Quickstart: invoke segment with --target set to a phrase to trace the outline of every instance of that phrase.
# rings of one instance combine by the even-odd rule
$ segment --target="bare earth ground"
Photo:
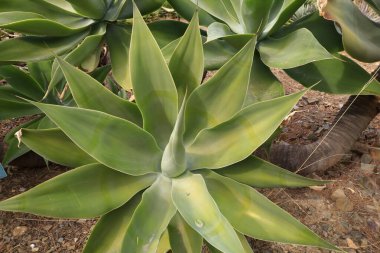
[[[278,189],[262,191],[266,196],[296,217],[319,235],[350,253],[380,253],[380,160],[379,153],[369,153],[368,148],[373,147],[380,147],[380,116],[377,116],[368,128],[362,135],[355,150],[347,155],[346,159],[323,175],[311,175],[315,177],[335,181],[322,189],[312,189],[308,188],[287,190]],[[80,252],[96,220],[61,220],[39,217],[32,215],[0,212],[0,253],[50,252],[69,253]],[[311,90],[298,104],[295,108],[296,112],[291,119],[285,126],[284,132],[278,139],[292,143],[306,144],[315,141],[330,129],[334,117],[348,96],[333,96]],[[8,177],[0,181],[0,200],[19,194],[44,181],[68,170],[60,166],[53,165],[49,168],[22,169],[12,168],[8,170]],[[329,252],[325,250],[257,241],[252,242],[255,252],[265,253],[276,252],[308,253]],[[302,89],[283,73],[277,70],[276,74],[286,83],[286,89],[288,93]],[[0,126],[0,140],[5,132],[15,125],[16,121],[1,121]],[[369,71],[373,69],[375,65],[365,66]],[[338,195],[343,202],[336,200]]]

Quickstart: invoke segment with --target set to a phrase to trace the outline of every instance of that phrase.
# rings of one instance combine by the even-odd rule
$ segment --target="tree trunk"
[[[300,172],[300,174],[309,174],[315,172],[320,172],[324,171],[338,163],[351,149],[363,131],[367,128],[369,124],[379,111],[379,99],[375,96],[367,96],[361,95],[353,102],[356,96],[351,96],[342,108],[336,117],[333,126],[346,110],[348,110],[331,131],[324,137],[320,140],[314,143],[306,145],[292,145],[285,143],[276,144],[272,145],[269,156],[271,162],[289,170]],[[319,142],[325,138],[323,142]]]

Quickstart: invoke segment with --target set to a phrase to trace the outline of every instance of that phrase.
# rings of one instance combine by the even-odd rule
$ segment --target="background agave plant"
[[[114,77],[119,84],[126,89],[131,88],[128,66],[128,57],[131,28],[131,24],[125,21],[132,16],[132,0],[103,0],[81,1],[65,0],[61,1],[41,0],[0,0],[0,28],[27,35],[0,42],[0,62],[6,63],[13,62],[28,62],[46,60],[58,55],[63,55],[67,61],[88,71],[94,70],[98,65],[104,42],[106,42],[112,63]],[[160,44],[163,45],[181,36],[186,28],[185,24],[165,20],[151,24],[151,28],[159,39]],[[157,9],[166,1],[162,0],[137,0],[136,3],[145,14]],[[52,79],[48,91],[52,90],[62,81],[63,75],[55,62],[52,71]]]
[[[379,30],[377,25],[365,18],[350,1],[320,1],[329,3],[326,8],[332,9],[335,5],[336,13],[350,19],[349,23],[341,21],[343,29],[343,43],[334,23],[325,19],[315,12],[293,22],[288,22],[308,0],[270,1],[247,0],[239,1],[230,0],[226,1],[216,0],[211,1],[201,0],[168,0],[171,4],[184,18],[188,19],[198,3],[201,10],[203,25],[208,26],[207,33],[207,41],[205,45],[206,69],[217,69],[249,40],[251,34],[257,34],[257,51],[251,73],[251,78],[248,96],[250,102],[261,101],[282,95],[283,88],[280,82],[271,72],[272,68],[283,69],[292,78],[307,87],[319,82],[313,89],[331,93],[346,94],[358,94],[372,76],[350,59],[338,53],[344,49],[343,44],[348,52],[354,51],[377,57],[379,45],[377,35],[371,37],[371,31],[377,34]],[[366,88],[363,94],[379,94],[380,84],[375,79]],[[175,46],[169,44],[165,50],[168,55]],[[356,22],[356,16],[361,19],[366,19],[361,22]],[[357,41],[358,37],[364,37],[366,40]],[[338,7],[344,3],[347,8]],[[351,47],[347,44],[351,39]],[[373,47],[369,50],[363,48]],[[362,57],[358,59],[366,59]]]
[[[47,115],[60,128],[44,130],[22,129],[22,142],[48,159],[69,162],[79,167],[12,198],[0,203],[0,210],[29,212],[40,215],[68,218],[87,218],[101,216],[83,252],[167,252],[170,248],[174,252],[201,252],[203,237],[210,249],[227,253],[252,252],[244,236],[248,235],[263,240],[314,246],[336,250],[340,250],[323,240],[299,222],[251,187],[298,187],[326,183],[301,177],[252,156],[252,152],[270,137],[304,92],[278,98],[244,107],[257,36],[252,35],[247,44],[208,81],[200,86],[203,70],[203,54],[197,14],[195,15],[167,65],[158,45],[135,6],[134,26],[132,34],[130,58],[131,78],[137,105],[115,95],[91,77],[72,66],[61,58],[57,60],[67,80],[77,108],[28,101]]]
[[[26,116],[36,115],[36,117],[13,129],[6,135],[4,141],[7,145],[7,150],[4,155],[2,163],[6,165],[30,150],[24,145],[19,145],[15,133],[22,128],[33,129],[46,129],[55,127],[53,123],[36,107],[25,101],[22,98],[30,99],[37,102],[42,100],[47,91],[51,78],[52,61],[44,61],[36,63],[27,63],[28,72],[19,67],[10,65],[0,66],[0,76],[7,84],[0,86],[0,106],[5,109],[0,111],[0,120],[9,119]],[[43,101],[47,103],[71,105],[73,104],[72,96],[68,92],[64,93],[60,93],[55,90]],[[103,82],[110,70],[110,66],[105,66],[97,69],[90,74],[100,82]]]

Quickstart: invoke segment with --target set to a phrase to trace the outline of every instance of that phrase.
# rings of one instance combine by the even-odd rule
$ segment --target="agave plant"
[[[28,152],[30,150],[24,145],[19,145],[17,139],[14,134],[22,128],[33,129],[40,129],[55,128],[54,124],[36,107],[20,98],[26,98],[35,101],[42,101],[46,103],[61,104],[69,105],[73,102],[69,92],[61,94],[55,90],[49,94],[47,98],[43,100],[42,99],[47,91],[51,78],[52,61],[44,61],[36,63],[27,63],[28,72],[19,67],[10,65],[0,66],[0,79],[5,80],[5,85],[0,86],[0,107],[5,109],[0,110],[0,120],[36,115],[32,119],[17,127],[8,132],[4,140],[8,147],[3,159],[2,163],[6,166],[15,159]],[[90,74],[100,82],[104,80],[110,70],[110,66],[104,66],[94,71]]]
[[[132,0],[95,0],[87,1],[65,0],[0,0],[0,28],[27,35],[0,42],[0,62],[29,62],[50,59],[56,55],[65,55],[65,59],[75,66],[79,66],[88,71],[94,70],[98,65],[104,42],[106,42],[112,63],[114,77],[119,84],[126,89],[131,88],[128,72],[128,56],[131,28],[131,24],[125,21],[132,16]],[[185,24],[168,21],[159,21],[151,25],[162,45],[182,35],[186,28]],[[166,1],[162,0],[135,0],[136,4],[140,7],[143,13],[149,13],[159,8]],[[62,81],[63,77],[56,63],[53,68],[53,75],[49,90],[50,91]]]
[[[326,20],[315,12],[293,22],[288,22],[296,14],[298,9],[305,4],[306,0],[272,0],[268,1],[252,0],[237,1],[233,0],[168,0],[171,4],[184,18],[189,19],[192,11],[197,8],[196,3],[201,9],[203,25],[208,26],[207,33],[207,41],[205,45],[206,69],[217,69],[245,44],[252,34],[257,35],[257,51],[251,73],[251,82],[248,95],[247,104],[283,95],[283,89],[281,83],[271,72],[272,68],[284,69],[288,75],[305,86],[309,87],[319,82],[313,89],[331,93],[346,94],[358,94],[371,78],[370,74],[353,61],[339,53],[345,45],[347,51],[351,51],[346,47],[349,39],[353,50],[374,56],[378,54],[378,26],[367,20],[362,22],[356,18],[359,14],[352,15],[352,2],[344,0],[320,1],[329,3],[326,7],[347,18],[351,23],[341,21],[343,30],[343,42],[334,22]],[[380,83],[374,79],[366,88],[364,94],[380,94]],[[169,55],[176,46],[169,44],[164,52]],[[357,42],[358,37],[363,37],[367,40]],[[364,46],[373,47],[370,51],[364,49]],[[376,31],[374,37],[371,31]],[[373,3],[377,1],[367,1]]]
[[[174,253],[201,252],[203,238],[213,252],[236,253],[252,252],[243,234],[263,240],[295,244],[316,246],[333,250],[339,249],[320,238],[294,218],[251,187],[299,187],[326,183],[301,177],[252,156],[251,153],[265,141],[279,125],[305,91],[244,107],[256,40],[256,36],[252,36],[245,46],[210,79],[202,86],[203,62],[202,42],[198,22],[198,14],[195,15],[167,65],[158,45],[135,5],[130,58],[131,78],[136,100],[135,104],[116,96],[95,80],[62,59],[57,59],[67,80],[74,99],[78,107],[59,106],[29,101],[47,115],[60,128],[45,130],[22,129],[20,135],[23,143],[48,159],[69,161],[78,167],[13,198],[0,202],[0,210],[32,213],[39,215],[67,218],[88,218],[101,216],[87,243],[84,252],[167,252],[170,248]]]

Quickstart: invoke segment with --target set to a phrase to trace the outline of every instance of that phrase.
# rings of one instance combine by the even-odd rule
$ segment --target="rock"
[[[12,232],[12,235],[15,237],[24,235],[28,229],[26,226],[18,226],[14,228]]]
[[[349,248],[354,249],[359,249],[359,247],[349,238],[347,238],[346,241]]]
[[[337,189],[332,193],[331,198],[336,201],[335,202],[337,208],[342,211],[352,211],[354,207],[353,203],[349,200],[342,189]]]
[[[318,104],[319,103],[319,99],[317,98],[307,98],[307,102],[309,105]]]
[[[340,198],[346,198],[346,196],[343,190],[342,189],[338,189],[336,190],[332,193],[331,198],[334,200],[336,200]]]
[[[362,163],[361,162],[360,171],[364,174],[362,175],[369,176],[374,175],[375,171],[376,166],[372,164]]]
[[[372,162],[372,158],[370,154],[363,154],[361,157],[361,163],[368,164],[370,164]]]
[[[61,236],[58,240],[59,243],[63,243],[64,241],[64,240]]]

